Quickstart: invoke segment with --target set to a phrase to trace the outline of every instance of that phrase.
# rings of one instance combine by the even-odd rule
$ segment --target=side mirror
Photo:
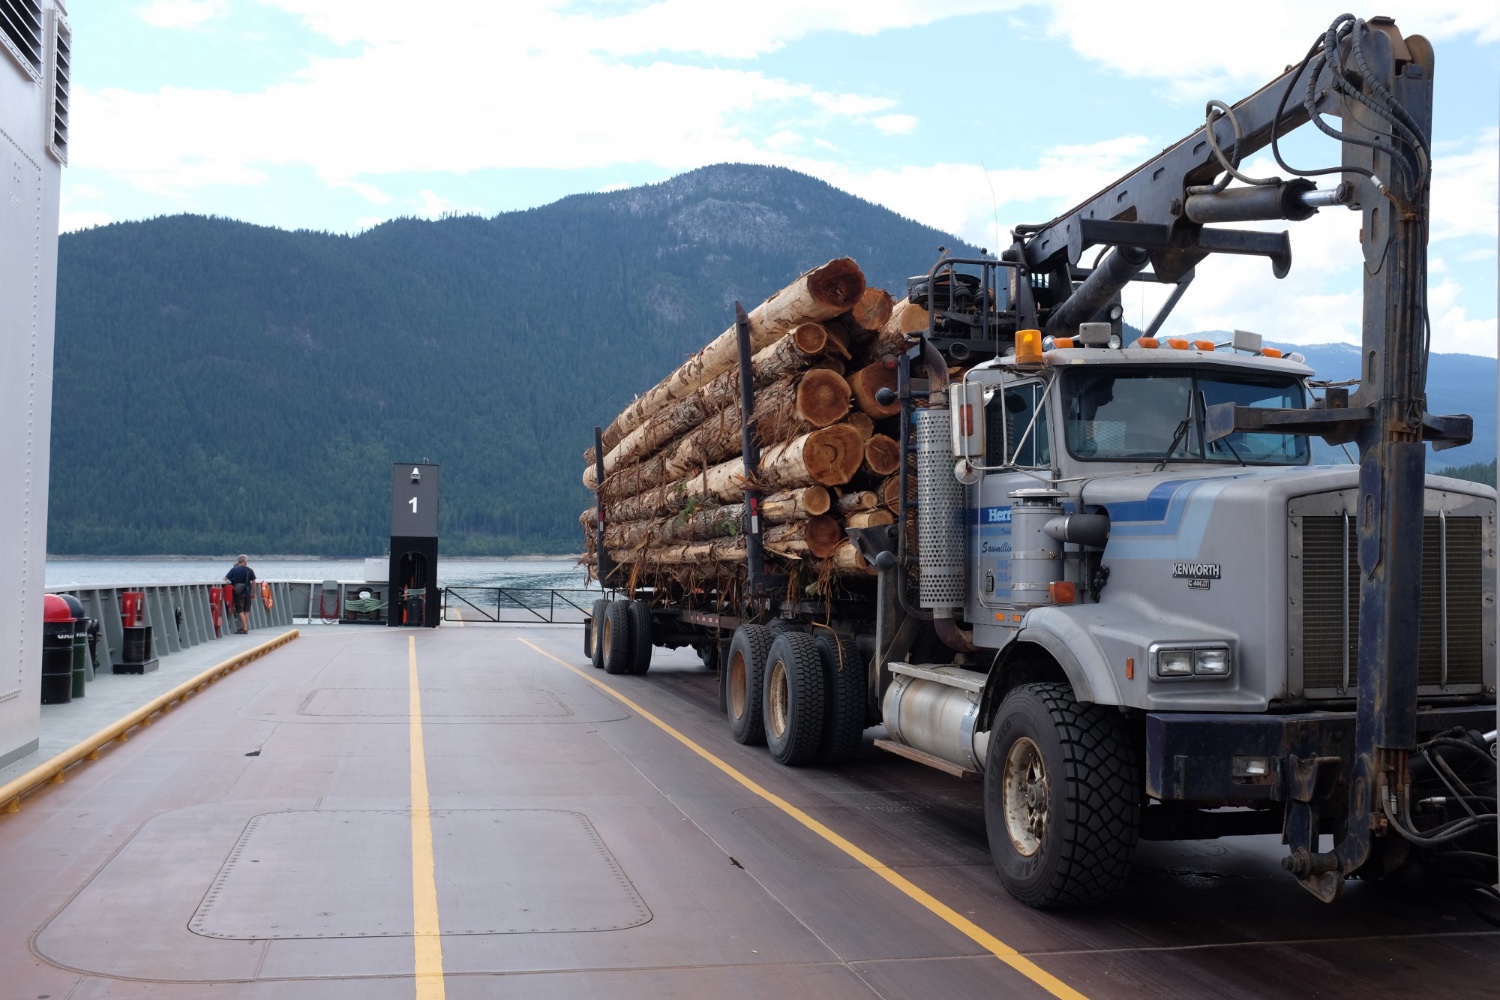
[[[986,452],[984,401],[984,387],[979,383],[964,381],[952,384],[948,388],[952,452],[955,459],[983,459]]]

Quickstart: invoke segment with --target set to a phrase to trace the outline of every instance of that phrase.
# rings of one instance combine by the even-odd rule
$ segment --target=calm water
[[[230,567],[231,558],[170,557],[95,559],[52,558],[46,564],[46,587],[217,582]],[[568,559],[544,560],[519,560],[472,558],[440,558],[438,562],[439,586],[469,586],[566,589],[587,587],[585,570]],[[363,559],[333,560],[280,558],[250,561],[259,579],[313,581],[332,579],[358,581],[365,579]]]

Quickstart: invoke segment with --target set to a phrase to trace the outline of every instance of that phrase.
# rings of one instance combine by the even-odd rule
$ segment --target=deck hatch
[[[320,810],[267,813],[251,818],[188,925],[193,932],[207,937],[242,940],[321,939],[411,936],[413,929],[410,858],[411,815],[407,810]],[[573,811],[544,809],[434,810],[432,822],[441,932],[445,935],[528,934],[618,930],[646,923],[652,915],[585,815]]]

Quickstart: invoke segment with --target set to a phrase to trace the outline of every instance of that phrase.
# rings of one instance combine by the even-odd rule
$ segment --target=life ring
[[[262,582],[261,595],[264,607],[268,612],[272,609],[274,604],[272,588],[269,582]]]

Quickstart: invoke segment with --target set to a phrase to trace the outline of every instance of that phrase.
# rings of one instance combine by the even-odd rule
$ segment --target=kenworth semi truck
[[[1288,872],[1325,902],[1337,898],[1347,877],[1380,878],[1412,865],[1482,887],[1495,883],[1495,490],[1424,473],[1426,451],[1469,441],[1471,418],[1426,413],[1427,306],[1426,266],[1433,52],[1424,38],[1403,35],[1389,19],[1342,16],[1287,73],[1236,105],[1211,102],[1204,126],[1055,220],[1014,230],[1014,244],[996,258],[943,259],[907,289],[930,321],[891,362],[897,377],[881,395],[900,415],[901,485],[894,524],[848,530],[871,574],[811,594],[764,570],[753,433],[745,436],[746,586],[687,588],[640,570],[617,574],[600,524],[595,547],[599,577],[634,598],[596,604],[586,641],[597,664],[644,673],[652,646],[693,646],[720,669],[722,702],[734,736],[789,764],[839,761],[877,724],[879,748],[982,782],[993,863],[1009,893],[1036,908],[1105,900],[1123,886],[1137,840],[1280,833]],[[1204,341],[1157,337],[1161,325],[1210,253],[1262,256],[1278,278],[1292,266],[1289,234],[1233,225],[1256,220],[1304,220],[1319,210],[1346,212],[1364,255],[1362,374],[1356,386],[1320,383],[1307,365],[1243,332]],[[1330,163],[1279,178],[1246,177],[1241,161],[1309,120],[1334,138]],[[1132,280],[1175,286],[1142,336],[1125,344],[1119,293]],[[1314,437],[1358,458],[1344,464],[1314,463]],[[745,378],[742,415],[750,425],[754,386]],[[742,323],[741,370],[750,356]]]

